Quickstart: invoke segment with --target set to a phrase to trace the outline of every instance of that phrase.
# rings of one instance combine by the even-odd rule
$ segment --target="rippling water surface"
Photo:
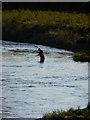
[[[81,108],[86,107],[86,106],[88,102],[88,63],[86,62],[80,63],[82,62],[74,62],[72,59],[72,54],[74,54],[70,51],[62,50],[54,48],[38,45],[19,43],[9,42],[3,41],[2,44],[2,61],[3,59],[2,66],[2,79],[0,82],[0,84],[2,80],[2,84],[3,89],[2,90],[2,105],[3,117],[6,118],[35,118],[41,117],[46,113],[50,112],[54,110],[61,109],[65,110],[70,108],[71,107],[77,108],[79,105]],[[44,51],[45,55],[46,58],[44,63],[43,64],[39,63],[39,56],[35,56],[39,53],[38,52],[37,50],[39,46]],[[1,48],[0,51],[1,53]],[[0,86],[1,88],[1,83]]]

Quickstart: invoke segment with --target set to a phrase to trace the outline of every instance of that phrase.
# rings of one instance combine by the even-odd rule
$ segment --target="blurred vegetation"
[[[82,13],[78,13],[78,14],[74,12],[73,13],[61,12],[54,11],[48,10],[49,11],[37,10],[26,10],[22,9],[24,10],[11,10],[11,11],[9,10],[3,11],[3,20],[4,24],[7,23],[5,24],[9,24],[13,22],[26,23],[31,24],[31,23],[35,24],[35,23],[39,25],[53,25],[51,26],[55,25],[71,27],[78,28],[88,28],[88,18],[86,14]]]
[[[73,60],[77,61],[86,62],[90,62],[90,54],[86,52],[78,52],[73,55]]]
[[[3,10],[2,15],[2,25],[3,23],[2,30],[2,36],[3,40],[8,40],[15,41],[32,43],[45,45],[54,47],[61,48],[69,50],[76,51],[88,50],[88,45],[90,37],[90,27],[88,24],[89,13],[85,14],[86,13],[78,13],[74,12],[70,13],[66,12],[62,12],[47,10],[31,10],[27,9],[27,10],[22,9],[20,10]]]
[[[70,108],[70,109],[66,111],[63,110],[59,111],[61,110],[54,111],[51,113],[50,113],[43,115],[43,118],[37,120],[90,120],[90,113],[89,115],[90,111],[90,102],[89,102],[86,108],[82,109],[81,110],[79,106],[78,109]]]

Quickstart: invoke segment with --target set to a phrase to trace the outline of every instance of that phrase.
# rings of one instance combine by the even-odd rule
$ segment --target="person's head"
[[[39,51],[42,49],[38,48],[38,52]]]

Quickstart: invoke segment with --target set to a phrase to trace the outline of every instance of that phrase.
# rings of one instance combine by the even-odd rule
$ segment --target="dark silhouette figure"
[[[39,52],[38,56],[40,56],[40,63],[43,63],[45,59],[43,51],[39,48],[38,50]]]

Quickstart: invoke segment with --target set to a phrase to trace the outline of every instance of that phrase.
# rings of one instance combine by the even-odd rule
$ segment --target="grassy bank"
[[[78,51],[87,50],[90,37],[89,36],[90,28],[88,25],[88,18],[89,14],[79,13],[72,12],[74,13],[62,12],[53,11],[47,10],[49,11],[41,10],[4,10],[2,14],[3,22],[2,20],[3,25],[2,30],[2,34],[3,40],[8,40],[15,41],[32,43],[45,45],[55,47],[62,49],[62,48],[65,49],[74,51]]]
[[[76,61],[86,62],[90,62],[90,53],[86,52],[78,52],[73,55],[73,60]]]
[[[51,113],[46,114],[43,116],[44,117],[39,120],[90,120],[90,113],[89,115],[90,111],[90,102],[87,107],[83,109],[80,109],[78,106],[78,109],[76,109],[70,108],[70,109],[66,111],[60,110],[62,111],[57,110],[59,111],[54,111]]]

